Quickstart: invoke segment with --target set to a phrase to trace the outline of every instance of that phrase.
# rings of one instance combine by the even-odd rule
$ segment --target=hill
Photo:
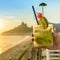
[[[51,23],[49,24],[53,24],[53,28],[55,28],[57,32],[60,32],[60,23]]]
[[[2,33],[2,35],[25,35],[29,34],[33,31],[32,27],[28,27],[27,24],[26,25],[23,21],[22,24],[16,27],[15,28],[8,31]]]

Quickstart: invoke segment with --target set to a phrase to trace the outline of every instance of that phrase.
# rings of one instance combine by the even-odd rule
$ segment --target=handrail
[[[21,60],[24,55],[28,50],[30,48],[27,48],[21,55],[17,60]]]
[[[45,60],[56,60],[54,59],[59,60],[60,60],[60,50],[47,50],[49,49],[46,50],[47,54],[46,53],[47,59]]]
[[[17,58],[17,60],[21,60],[22,58],[31,46],[32,44],[27,48],[26,49],[20,56],[20,57]]]

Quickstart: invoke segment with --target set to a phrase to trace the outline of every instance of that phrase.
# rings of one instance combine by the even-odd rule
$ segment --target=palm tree
[[[46,3],[42,3],[38,5],[41,6],[42,6],[42,13],[44,16],[44,6],[48,6],[47,5]]]

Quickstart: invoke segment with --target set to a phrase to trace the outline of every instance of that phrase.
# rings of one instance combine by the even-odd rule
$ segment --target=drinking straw
[[[37,17],[35,11],[34,6],[32,6],[32,7],[34,14],[37,24],[39,25]]]

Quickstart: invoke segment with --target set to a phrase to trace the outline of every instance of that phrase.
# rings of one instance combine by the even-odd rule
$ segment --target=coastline
[[[26,49],[32,45],[31,37],[29,35],[27,38],[20,43],[19,43],[13,47],[9,49],[1,54],[0,55],[0,60],[6,60],[10,58],[12,58],[12,60],[17,60],[17,57],[23,53]],[[26,41],[26,39],[27,39],[27,40]],[[29,43],[28,44],[28,42],[29,42]]]

